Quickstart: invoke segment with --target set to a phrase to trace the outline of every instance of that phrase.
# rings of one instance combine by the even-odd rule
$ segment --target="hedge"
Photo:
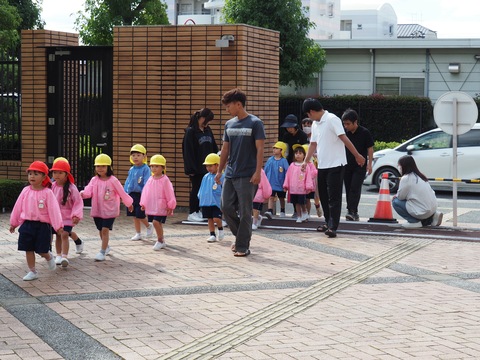
[[[433,107],[430,99],[426,97],[373,95],[369,96],[353,95],[344,95],[346,96],[318,97],[324,108],[340,117],[347,108],[351,108],[358,112],[359,116],[359,123],[369,129],[375,140],[380,140],[386,142],[400,142],[404,140],[436,127],[433,118]],[[281,97],[279,101],[280,116],[279,126],[287,114],[293,114],[297,116],[300,122],[302,118],[306,116],[301,109],[305,97]]]
[[[13,207],[18,197],[23,189],[27,184],[25,181],[14,180],[4,179],[0,179],[0,210],[4,211],[13,209]]]

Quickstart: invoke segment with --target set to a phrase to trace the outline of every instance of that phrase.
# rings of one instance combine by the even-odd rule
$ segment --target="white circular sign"
[[[454,123],[456,118],[457,132],[458,135],[464,134],[470,130],[476,122],[478,117],[478,109],[476,104],[472,97],[466,93],[458,91],[451,91],[440,96],[437,100],[434,106],[434,118],[436,125],[446,133],[452,135]],[[456,102],[457,110],[455,115],[454,111],[454,103]]]

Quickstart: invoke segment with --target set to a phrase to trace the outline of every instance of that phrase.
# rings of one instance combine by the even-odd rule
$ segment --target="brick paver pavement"
[[[0,214],[0,359],[191,359],[195,358],[250,359],[480,359],[480,243],[396,236],[340,233],[335,240],[313,231],[271,230],[260,229],[254,233],[250,257],[236,259],[230,250],[233,237],[227,230],[225,241],[207,244],[208,231],[206,226],[180,224],[187,214],[179,213],[167,221],[165,228],[167,248],[158,252],[152,250],[153,240],[129,241],[134,232],[132,221],[123,215],[115,221],[110,243],[112,250],[106,261],[99,263],[92,260],[99,249],[98,234],[86,209],[84,221],[75,228],[85,243],[85,253],[76,256],[72,242],[69,267],[51,272],[44,261],[38,257],[39,279],[31,282],[21,281],[26,272],[24,254],[16,250],[17,236],[8,232],[8,214]]]

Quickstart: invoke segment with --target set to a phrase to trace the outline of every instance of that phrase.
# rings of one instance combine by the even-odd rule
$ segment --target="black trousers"
[[[198,192],[200,188],[202,180],[204,175],[202,174],[195,174],[197,175],[189,176],[189,177],[191,184],[191,190],[189,198],[189,211],[190,215],[191,213],[200,211],[199,201],[198,196]]]
[[[354,213],[358,213],[358,206],[361,196],[361,192],[366,172],[366,167],[354,166],[350,166],[345,166],[344,181],[346,193],[347,209],[350,212]]]
[[[323,169],[318,169],[318,189],[321,203],[327,225],[331,229],[336,231],[339,224],[342,206],[342,199],[343,181],[345,166],[338,166],[338,167]]]

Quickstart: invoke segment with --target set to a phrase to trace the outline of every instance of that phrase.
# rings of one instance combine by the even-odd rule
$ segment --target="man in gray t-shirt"
[[[225,168],[225,178],[222,193],[221,206],[224,218],[236,239],[232,249],[237,257],[250,255],[249,247],[252,233],[252,214],[253,200],[260,180],[263,161],[264,142],[266,137],[263,122],[257,117],[247,113],[245,109],[246,95],[239,89],[233,89],[223,95],[222,102],[226,107],[227,111],[234,117],[225,123],[225,127],[219,167],[215,180],[219,183],[223,169]]]

